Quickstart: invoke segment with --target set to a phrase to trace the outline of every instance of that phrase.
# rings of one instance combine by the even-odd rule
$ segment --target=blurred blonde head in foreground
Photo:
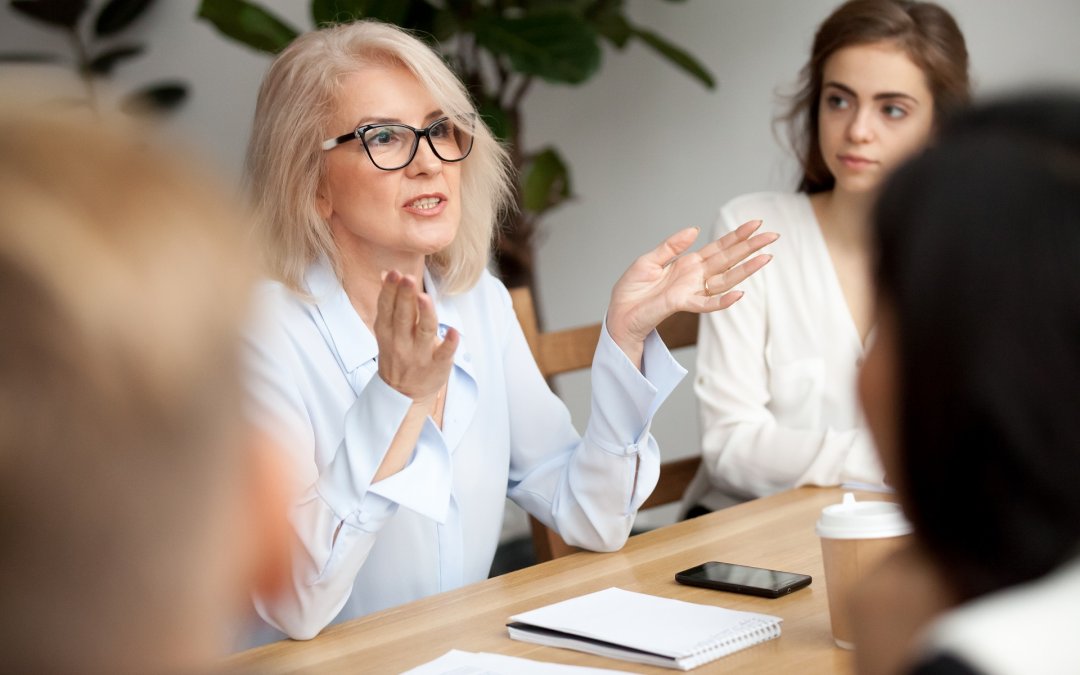
[[[148,146],[133,129],[0,108],[0,405],[0,658],[7,672],[150,672],[203,670],[225,649],[251,589],[281,577],[270,553],[276,536],[273,467],[243,423],[238,341],[255,270],[244,254],[243,219],[196,169]]]

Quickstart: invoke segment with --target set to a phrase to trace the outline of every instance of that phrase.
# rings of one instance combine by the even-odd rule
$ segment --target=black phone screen
[[[676,580],[681,583],[768,597],[777,597],[806,586],[811,582],[811,577],[807,575],[720,562],[707,562],[701,565],[679,572],[676,576]]]

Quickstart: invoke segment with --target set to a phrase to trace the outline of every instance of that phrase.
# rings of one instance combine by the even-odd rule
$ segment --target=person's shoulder
[[[775,231],[785,230],[803,220],[808,206],[807,197],[803,193],[781,192],[755,192],[741,195],[725,203],[720,209],[721,219],[730,229],[736,227],[746,221],[758,219],[763,220],[768,230]]]
[[[252,309],[253,319],[250,325],[249,336],[255,339],[266,338],[271,334],[293,333],[301,326],[306,327],[311,323],[310,316],[312,309],[310,299],[292,289],[280,281],[272,279],[264,279],[255,284],[252,296]]]
[[[1080,593],[1080,556],[1061,565],[1058,569],[1038,579],[988,594],[948,612],[929,626],[925,633],[925,645],[929,653],[953,653],[988,672],[1014,673],[1037,672],[1074,672],[1074,665],[1080,663],[1080,644],[1074,638],[1075,628],[1080,622],[1080,607],[1074,600]]]
[[[511,297],[509,291],[502,281],[488,270],[484,269],[474,284],[462,292],[444,298],[442,302],[455,307],[465,321],[482,321],[488,323],[501,323],[500,319],[513,312]]]
[[[301,311],[308,303],[303,296],[280,281],[267,278],[259,281],[255,284],[253,295],[254,304],[257,311],[284,316],[290,313]]]
[[[473,286],[458,296],[461,298],[473,302],[488,304],[492,302],[509,303],[510,299],[509,292],[504,282],[494,275],[490,270],[485,268]]]
[[[801,193],[770,191],[763,191],[743,194],[728,201],[722,208],[731,211],[742,211],[748,209],[759,209],[764,208],[768,209],[787,208],[802,203],[807,197]]]

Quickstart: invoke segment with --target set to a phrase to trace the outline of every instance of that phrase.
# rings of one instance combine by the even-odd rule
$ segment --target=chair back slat
[[[590,367],[601,332],[601,324],[597,323],[579,327],[547,332],[539,332],[535,306],[530,289],[526,287],[510,289],[513,307],[534,357],[545,378]],[[679,501],[700,465],[701,459],[699,455],[661,464],[659,483],[641,508],[650,508]],[[696,345],[700,317],[693,313],[680,312],[668,318],[658,326],[657,331],[669,350]],[[557,534],[530,515],[533,545],[539,563],[579,550],[566,544]]]

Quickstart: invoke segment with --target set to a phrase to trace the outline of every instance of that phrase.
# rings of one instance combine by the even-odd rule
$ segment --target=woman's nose
[[[847,129],[848,136],[851,141],[858,143],[863,143],[867,142],[873,138],[873,128],[869,110],[860,110],[855,113],[850,122]]]
[[[420,138],[416,153],[412,161],[405,169],[412,175],[420,175],[441,172],[442,162],[435,154],[427,138]]]

